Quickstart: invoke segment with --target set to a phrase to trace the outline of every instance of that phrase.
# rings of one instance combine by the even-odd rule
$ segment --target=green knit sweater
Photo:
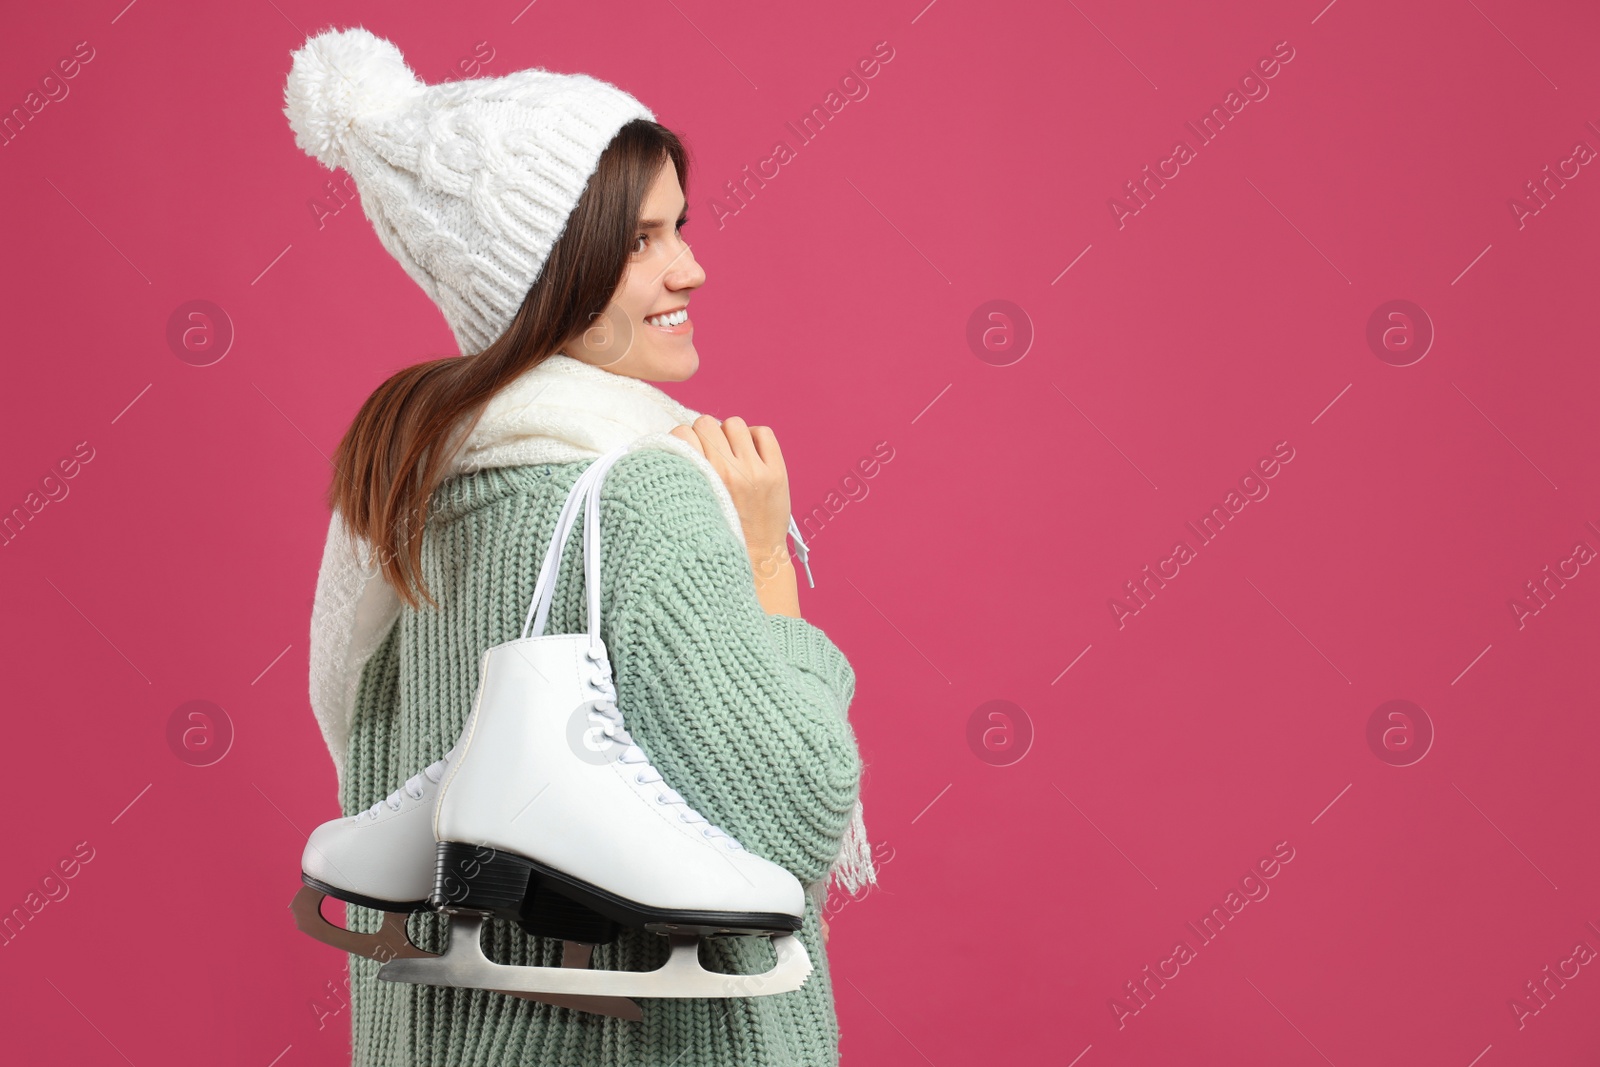
[[[809,886],[826,877],[851,819],[862,770],[854,733],[845,716],[856,682],[848,660],[823,632],[800,618],[765,614],[755,592],[751,563],[725,520],[704,474],[686,459],[658,449],[639,449],[621,458],[606,476],[601,497],[601,626],[627,728],[668,783],[707,819]],[[362,672],[340,800],[346,815],[368,807],[453,746],[465,726],[483,649],[518,637],[560,507],[587,462],[490,469],[451,478],[434,495],[422,549],[423,574],[439,608],[407,609]],[[350,957],[354,1067],[537,1065],[552,1067],[809,1067],[838,1064],[838,1032],[831,978],[814,901],[809,893],[800,937],[815,968],[799,991],[748,998],[640,998],[642,1023],[600,1016],[484,991],[376,981],[377,961]],[[574,530],[563,560],[545,633],[578,633],[587,628],[580,531]],[[561,945],[499,920],[489,923],[483,941],[488,958],[509,964],[559,965]],[[760,973],[775,964],[770,939],[738,936],[702,942],[701,964],[720,973]],[[652,970],[668,956],[666,938],[626,927],[617,942],[595,948],[593,967]],[[447,921],[424,911],[410,918],[411,937],[425,950],[443,951]],[[376,930],[381,913],[350,904],[347,918],[353,930]]]

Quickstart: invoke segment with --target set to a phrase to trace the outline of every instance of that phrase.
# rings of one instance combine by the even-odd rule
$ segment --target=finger
[[[703,446],[703,453],[724,482],[730,485],[736,480],[745,485],[752,484],[751,478],[745,469],[746,463],[736,456],[721,423],[711,415],[701,415],[692,426]]]
[[[753,444],[763,463],[778,470],[783,470],[783,457],[775,435],[770,427],[759,426],[749,428]]]
[[[751,436],[751,432],[745,421],[737,416],[730,416],[722,422],[722,429],[728,441],[732,454],[742,460],[746,460],[759,457]]]
[[[725,483],[736,477],[747,484],[750,480],[744,470],[743,465],[735,455],[721,425],[712,415],[701,415],[692,426],[704,447],[703,453]]]
[[[714,451],[718,456],[731,460],[733,455],[718,420],[709,415],[701,415],[692,423],[692,428],[702,444],[708,459]]]
[[[690,445],[703,455],[705,454],[704,446],[692,427],[685,425],[678,425],[669,431],[670,435]]]

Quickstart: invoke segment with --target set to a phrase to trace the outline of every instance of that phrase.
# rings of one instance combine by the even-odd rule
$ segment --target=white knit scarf
[[[518,377],[491,400],[473,430],[453,456],[447,477],[480,469],[578,461],[599,456],[614,449],[661,448],[688,458],[703,471],[739,544],[745,541],[736,507],[716,469],[694,447],[669,434],[674,425],[691,424],[699,415],[646,381],[615,374],[558,353]],[[311,619],[310,652],[310,701],[342,783],[345,751],[362,669],[400,615],[399,595],[382,575],[373,545],[346,532],[341,516],[333,514],[322,558]],[[831,873],[851,893],[877,881],[859,800]],[[819,907],[825,899],[827,876],[809,888]]]

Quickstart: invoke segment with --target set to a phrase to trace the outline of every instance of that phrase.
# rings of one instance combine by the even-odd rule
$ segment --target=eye
[[[680,233],[689,220],[686,214],[677,220],[676,227]],[[650,236],[646,233],[642,232],[636,235],[636,242],[643,241],[647,242]],[[634,254],[639,254],[645,250],[636,244],[633,250]]]

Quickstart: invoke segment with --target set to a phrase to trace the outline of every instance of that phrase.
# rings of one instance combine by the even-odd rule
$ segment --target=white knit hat
[[[592,77],[531,68],[498,77],[425,84],[416,77],[395,45],[359,27],[315,34],[295,53],[285,89],[286,114],[298,146],[330,169],[343,168],[354,178],[364,210],[382,244],[442,310],[463,356],[481,351],[508,328],[597,166],[600,155],[623,125],[635,119],[655,120],[651,111],[625,91]]]

